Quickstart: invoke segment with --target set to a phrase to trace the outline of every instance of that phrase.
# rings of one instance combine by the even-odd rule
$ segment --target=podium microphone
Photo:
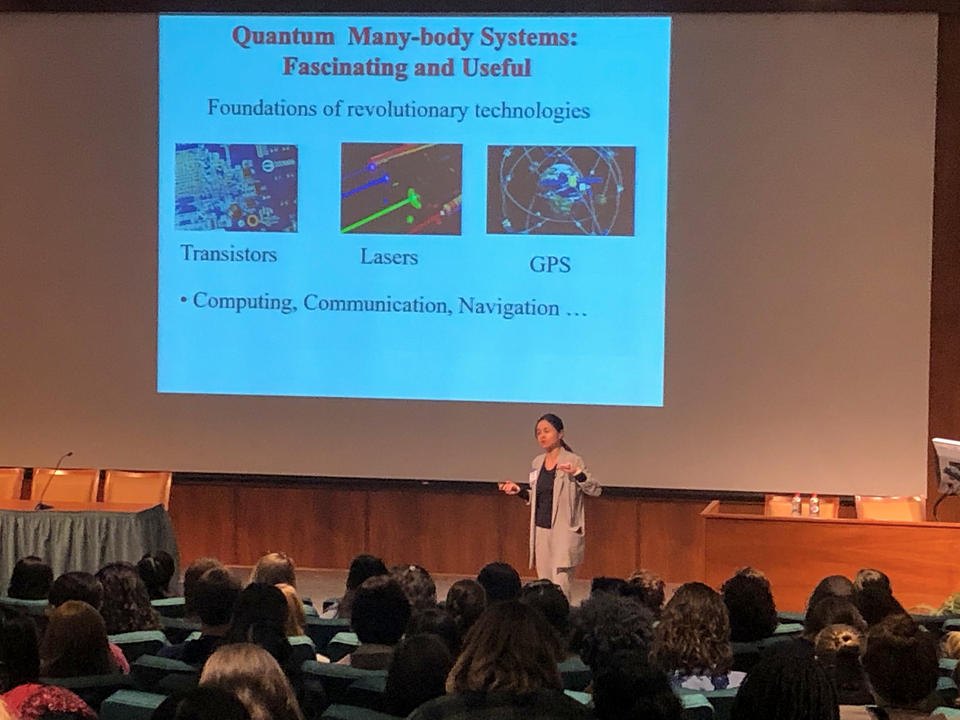
[[[60,457],[55,467],[41,493],[37,504],[34,509],[35,511],[51,509],[54,506],[43,503],[43,499],[48,489],[51,482],[65,459],[73,455],[73,451],[68,451]]]

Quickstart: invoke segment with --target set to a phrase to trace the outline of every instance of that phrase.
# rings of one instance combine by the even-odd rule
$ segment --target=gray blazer
[[[563,567],[575,567],[583,561],[585,523],[583,501],[584,495],[599,496],[602,491],[600,484],[585,467],[581,457],[562,448],[557,456],[557,465],[569,463],[575,468],[581,468],[588,478],[580,484],[567,473],[557,469],[553,490],[553,512],[551,533],[565,542],[568,563]],[[536,479],[544,462],[546,454],[540,454],[532,460],[532,472],[530,476],[530,515],[529,566],[534,567],[536,496]]]

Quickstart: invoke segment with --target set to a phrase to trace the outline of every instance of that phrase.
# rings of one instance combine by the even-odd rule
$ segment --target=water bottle
[[[820,511],[819,503],[819,499],[816,493],[811,496],[809,503],[809,517],[819,517]]]
[[[799,517],[802,513],[802,500],[800,494],[796,493],[792,499],[791,504],[791,516],[795,516]]]

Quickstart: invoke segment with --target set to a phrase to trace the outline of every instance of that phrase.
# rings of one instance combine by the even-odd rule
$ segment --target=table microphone
[[[34,509],[35,511],[52,509],[53,505],[44,504],[43,499],[51,482],[65,459],[73,455],[73,451],[68,451],[60,457],[55,467],[41,493],[37,504]]]

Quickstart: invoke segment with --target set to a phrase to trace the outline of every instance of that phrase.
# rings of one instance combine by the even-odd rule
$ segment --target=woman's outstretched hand
[[[520,491],[520,487],[515,483],[511,481],[507,480],[498,484],[498,489],[508,495],[517,495]]]
[[[582,470],[575,468],[572,463],[562,463],[557,465],[556,468],[561,471],[571,476],[575,476],[581,472]]]

